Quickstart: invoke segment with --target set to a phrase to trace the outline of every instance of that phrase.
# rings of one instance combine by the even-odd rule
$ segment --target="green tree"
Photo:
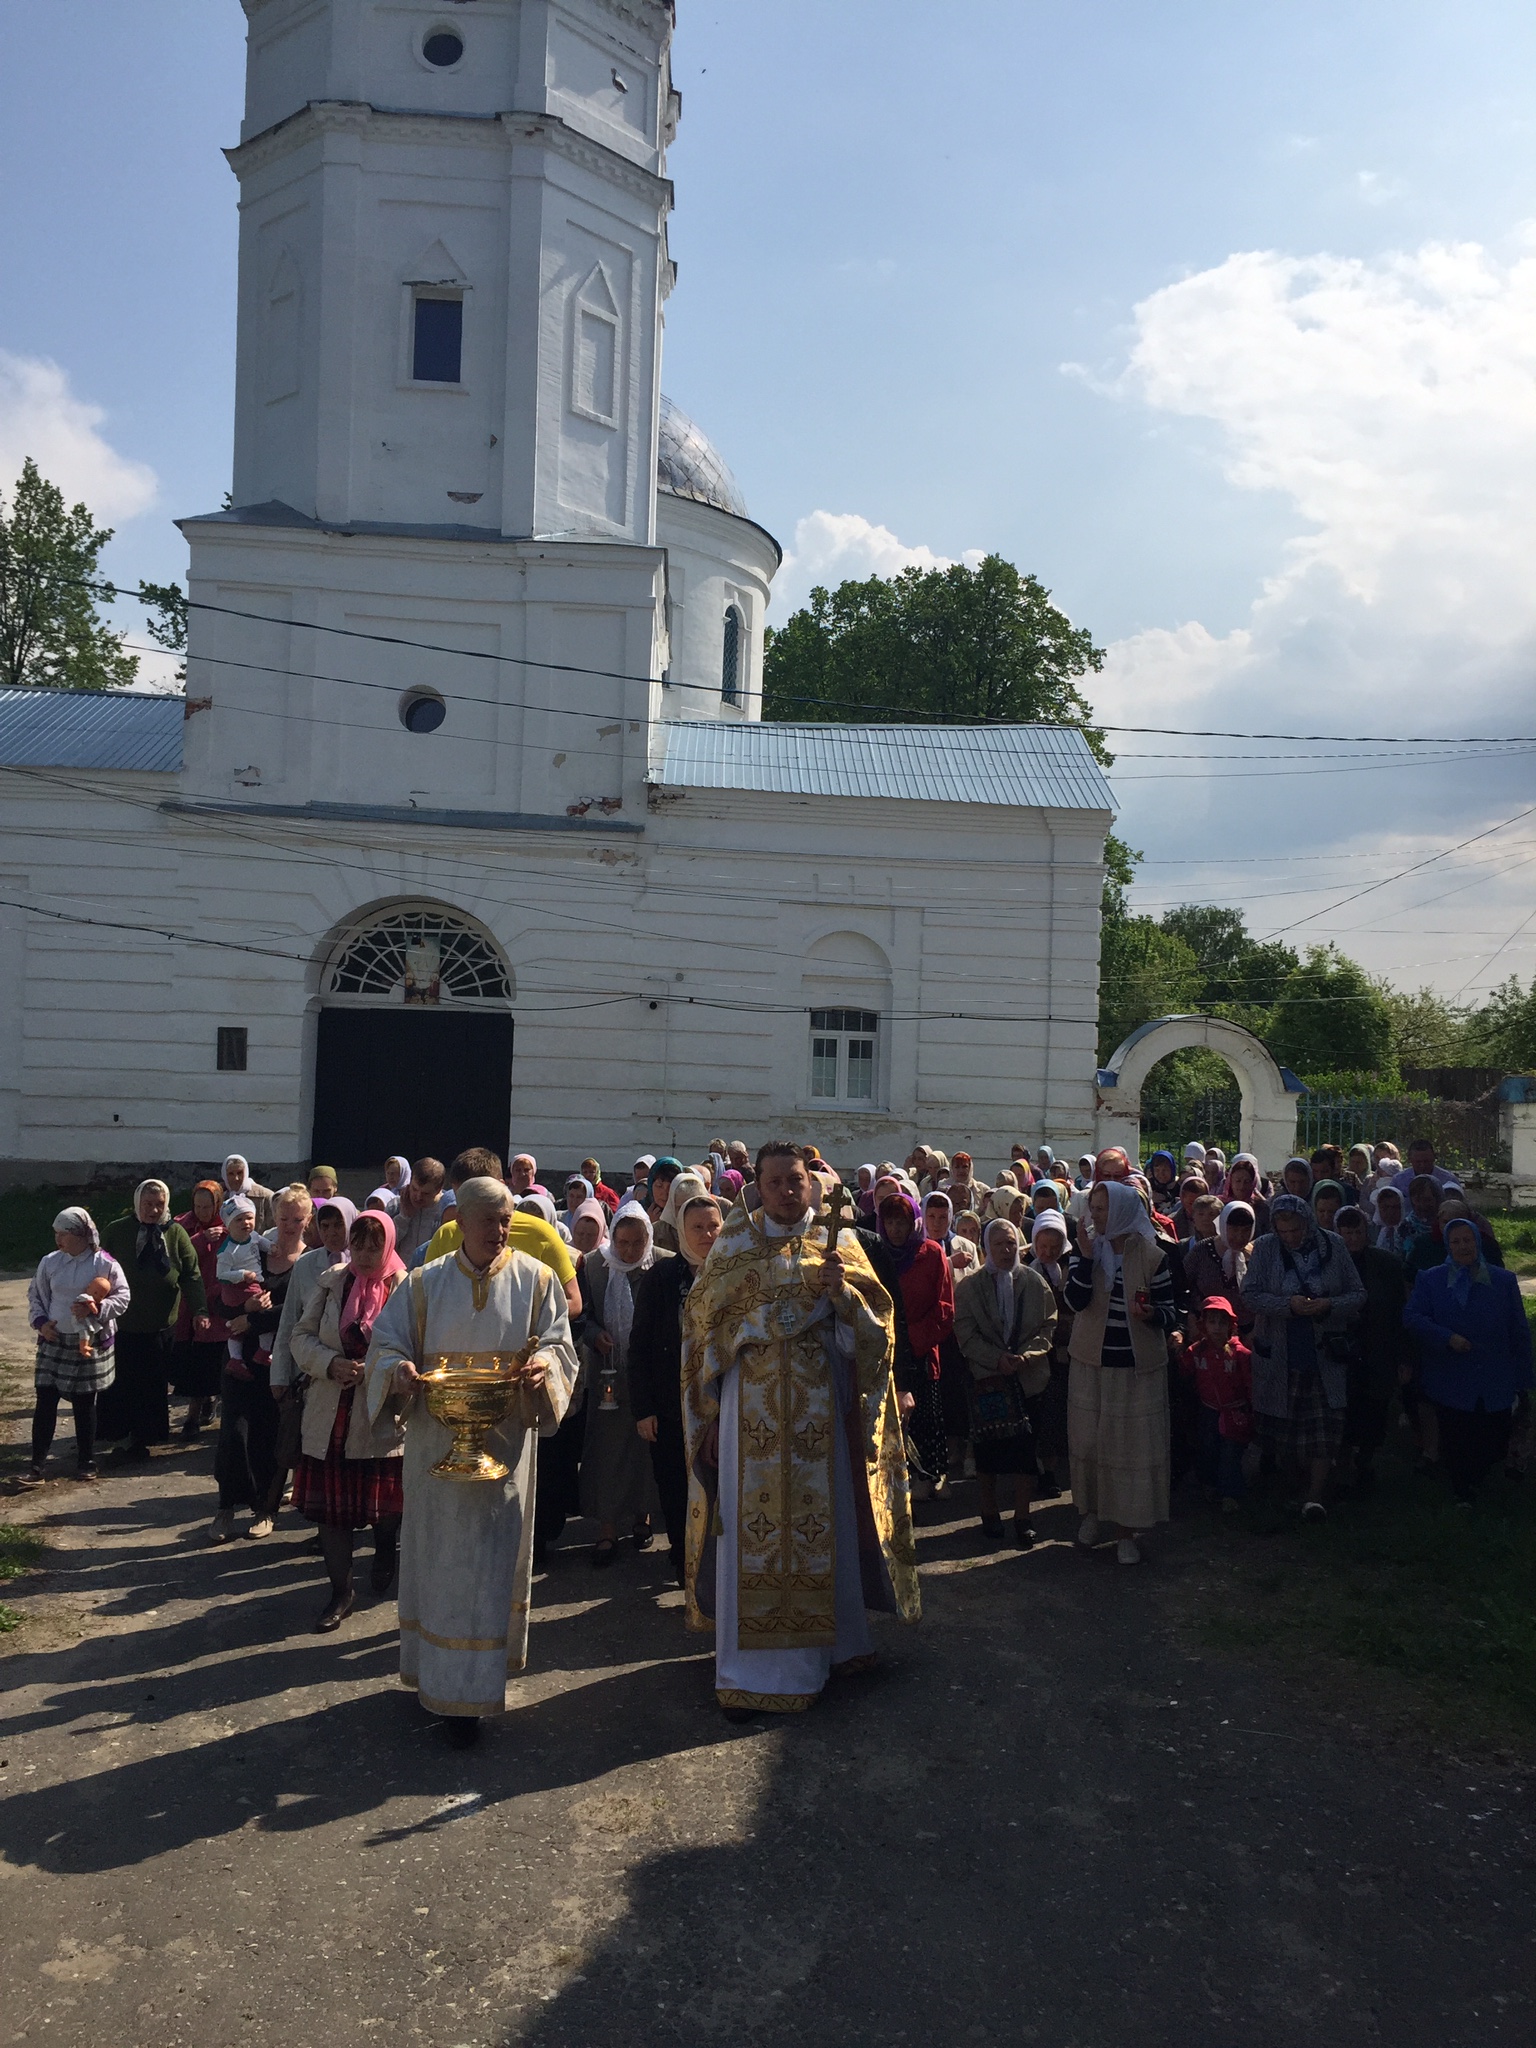
[[[114,533],[97,526],[84,503],[67,509],[61,491],[41,476],[32,458],[26,459],[8,509],[0,498],[0,686],[84,690],[123,688],[134,680],[139,663],[98,615],[97,602],[115,602],[116,590],[99,575],[98,558]]]
[[[1273,1056],[1302,1075],[1350,1072],[1392,1078],[1392,1020],[1387,1001],[1379,985],[1356,963],[1331,945],[1313,947],[1283,985],[1272,1013],[1266,1038]]]
[[[1198,1002],[1201,985],[1200,967],[1194,952],[1184,940],[1164,930],[1157,921],[1144,915],[1107,918],[1101,929],[1099,1022],[1099,1058],[1101,1066],[1124,1039],[1142,1024],[1165,1015],[1189,1012]]]
[[[187,648],[189,606],[187,596],[179,584],[162,585],[140,580],[137,595],[146,613],[146,628],[152,640],[166,649],[184,654]],[[177,672],[177,681],[185,685],[186,669],[184,662]]]
[[[1536,974],[1528,991],[1515,976],[1495,989],[1488,1002],[1473,1013],[1468,1024],[1469,1050],[1477,1055],[1476,1062],[1503,1066],[1511,1072],[1536,1072]]]
[[[1391,1022],[1393,1056],[1397,1067],[1447,1067],[1481,1063],[1472,1053],[1470,1043],[1472,1027],[1467,1011],[1452,1004],[1427,986],[1413,993],[1397,990],[1384,982],[1380,984]]]
[[[1104,656],[1087,631],[1073,626],[1038,580],[994,553],[975,567],[901,571],[896,577],[844,582],[835,592],[814,588],[809,603],[767,638],[763,717],[776,720],[845,721],[926,719],[1064,723],[1080,727],[1100,760],[1110,759],[1077,679],[1102,667]]]
[[[1280,942],[1258,942],[1249,935],[1241,910],[1205,905],[1184,905],[1165,913],[1160,921],[1163,929],[1183,939],[1196,954],[1204,981],[1201,1005],[1226,1012],[1240,1008],[1262,1010],[1267,1016],[1287,979],[1301,963],[1297,952]]]

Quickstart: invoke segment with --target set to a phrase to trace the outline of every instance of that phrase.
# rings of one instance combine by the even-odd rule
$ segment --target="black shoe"
[[[1001,1542],[1006,1539],[1005,1525],[1000,1517],[989,1518],[983,1517],[980,1522],[981,1531],[990,1541]]]
[[[721,1710],[726,1721],[733,1725],[744,1725],[759,1719],[758,1710],[741,1707],[725,1707]]]
[[[343,1595],[334,1595],[315,1623],[315,1632],[329,1633],[337,1631],[341,1624],[353,1611],[355,1604],[355,1596],[352,1590]]]
[[[637,1553],[643,1553],[651,1548],[655,1540],[653,1528],[647,1524],[634,1531],[632,1540]]]
[[[370,1581],[372,1592],[381,1596],[387,1594],[394,1580],[398,1563],[398,1552],[392,1545],[388,1550],[375,1552],[371,1567]]]
[[[615,1562],[618,1554],[618,1545],[616,1539],[600,1539],[594,1547],[591,1561],[594,1568],[607,1568]]]
[[[1013,1527],[1013,1539],[1020,1549],[1029,1549],[1037,1539],[1037,1533],[1033,1526],[1015,1519]]]
[[[481,1727],[479,1716],[450,1716],[443,1719],[449,1746],[456,1750],[467,1750],[477,1745],[480,1739]]]
[[[671,1567],[676,1584],[680,1589],[685,1587],[686,1581],[686,1571],[685,1554],[680,1550],[672,1550],[670,1554]]]
[[[108,1455],[107,1463],[114,1468],[121,1468],[140,1465],[151,1461],[151,1452],[147,1445],[125,1444],[119,1446]]]

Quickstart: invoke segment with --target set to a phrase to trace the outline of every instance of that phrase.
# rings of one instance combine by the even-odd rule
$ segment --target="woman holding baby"
[[[69,1399],[75,1420],[77,1480],[95,1481],[94,1449],[97,1395],[113,1383],[116,1321],[130,1305],[128,1280],[117,1260],[101,1249],[98,1231],[88,1211],[75,1207],[62,1211],[54,1220],[56,1249],[42,1260],[28,1289],[29,1318],[37,1336],[36,1401],[32,1425],[31,1482],[43,1481],[61,1400]]]

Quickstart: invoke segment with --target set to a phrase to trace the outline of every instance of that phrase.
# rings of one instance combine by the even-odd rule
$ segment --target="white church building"
[[[249,31],[247,118],[229,160],[239,184],[240,283],[232,509],[184,519],[191,602],[187,697],[0,692],[0,1172],[12,1184],[152,1163],[184,1178],[237,1148],[269,1175],[321,1158],[345,1170],[476,1143],[623,1168],[641,1151],[697,1156],[709,1138],[800,1133],[842,1162],[902,1154],[918,1136],[996,1163],[1014,1140],[1084,1146],[1093,1132],[1101,863],[1114,797],[1075,729],[763,723],[763,621],[780,555],[705,435],[661,395],[663,311],[673,285],[666,155],[678,121],[666,0],[243,0]]]

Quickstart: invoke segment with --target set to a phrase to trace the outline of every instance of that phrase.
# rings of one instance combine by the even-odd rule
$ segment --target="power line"
[[[1318,915],[1329,915],[1334,911],[1405,878],[1419,870],[1485,839],[1536,813],[1536,805],[1532,805],[1501,824],[1485,829],[1452,847],[1418,862],[1396,874],[1343,898]],[[1269,934],[1259,943],[1268,943],[1311,919],[1302,918]]]

